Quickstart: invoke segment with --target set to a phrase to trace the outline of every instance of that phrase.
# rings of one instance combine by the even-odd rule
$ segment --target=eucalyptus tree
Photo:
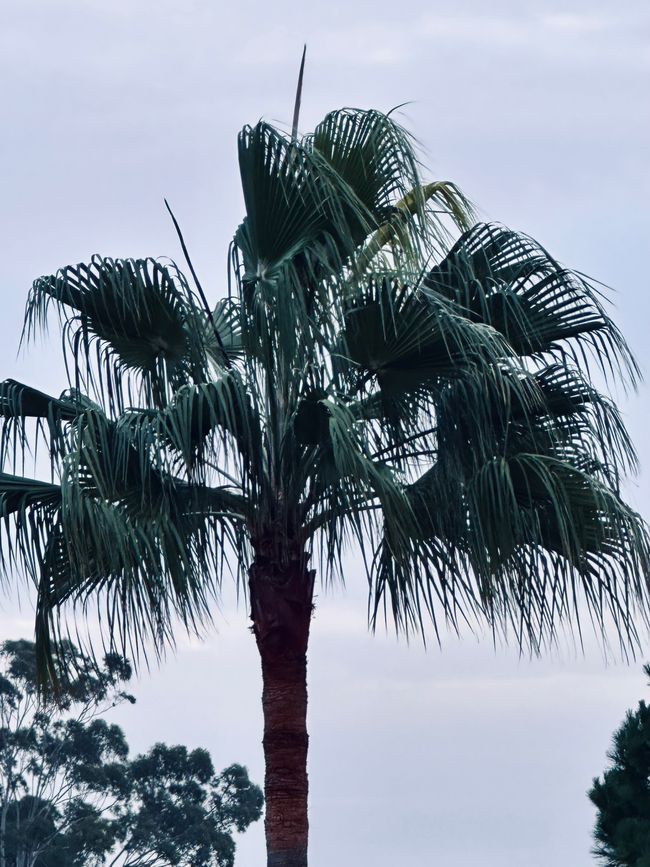
[[[111,653],[99,664],[85,656],[69,641],[59,645],[59,659],[74,676],[66,677],[65,690],[60,690],[57,701],[49,694],[39,693],[35,648],[32,641],[4,641],[0,646],[0,867],[75,867],[80,864],[102,863],[101,856],[113,845],[110,829],[104,817],[104,808],[120,799],[122,768],[128,749],[121,729],[101,718],[106,711],[120,703],[135,701],[124,689],[131,676],[131,669],[127,661]]]
[[[68,641],[59,646],[59,658],[74,675],[62,670],[58,696],[39,690],[34,642],[19,640],[0,644],[0,867],[233,867],[235,858],[234,831],[242,832],[262,815],[263,792],[249,780],[247,769],[235,763],[217,774],[207,749],[157,743],[146,753],[129,759],[129,750],[122,728],[103,719],[106,712],[124,701],[136,702],[123,688],[132,674],[126,659],[109,653],[99,665]]]
[[[601,633],[611,621],[624,647],[636,641],[648,607],[649,546],[646,526],[620,495],[621,478],[635,467],[635,454],[618,411],[598,382],[637,382],[638,370],[594,282],[560,264],[535,240],[499,225],[476,223],[467,200],[450,181],[423,182],[412,139],[388,114],[345,108],[327,115],[310,136],[287,135],[265,122],[244,128],[237,139],[245,212],[230,249],[228,290],[220,301],[209,303],[188,258],[192,284],[172,262],[98,257],[35,280],[27,303],[25,339],[46,324],[53,309],[60,317],[70,386],[57,399],[13,380],[3,384],[4,452],[11,471],[0,478],[6,566],[19,564],[37,584],[36,632],[43,672],[53,675],[53,637],[65,629],[65,608],[85,613],[93,600],[113,646],[130,652],[170,640],[176,624],[200,629],[227,574],[246,592],[263,675],[267,851],[269,867],[301,867],[307,863],[306,660],[317,568],[321,583],[341,578],[344,550],[359,550],[369,585],[371,622],[386,618],[406,634],[481,622],[536,653],[553,641],[561,624],[577,624],[584,605]],[[46,441],[53,475],[46,481],[23,477],[24,450],[37,437]]]

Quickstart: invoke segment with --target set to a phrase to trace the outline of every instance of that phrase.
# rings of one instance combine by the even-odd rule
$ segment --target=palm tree
[[[346,108],[330,114],[307,137],[287,136],[264,122],[243,129],[237,142],[246,214],[233,239],[228,296],[210,307],[188,259],[194,289],[176,266],[153,259],[94,258],[35,281],[28,299],[24,337],[29,340],[55,307],[61,322],[70,387],[57,399],[13,380],[2,383],[3,456],[15,474],[0,475],[4,564],[20,566],[37,585],[36,633],[43,676],[55,677],[57,640],[66,630],[63,608],[96,605],[110,643],[130,655],[170,640],[178,619],[190,630],[204,624],[227,571],[247,593],[262,672],[268,867],[302,867],[307,864],[306,660],[317,565],[322,583],[341,577],[343,551],[353,544],[362,553],[369,584],[371,623],[391,618],[404,634],[481,622],[536,653],[587,610],[600,634],[612,623],[623,648],[633,646],[648,612],[649,540],[644,522],[620,497],[620,479],[635,466],[635,454],[618,411],[592,380],[636,382],[638,370],[593,281],[560,265],[535,240],[498,225],[474,224],[469,204],[452,182],[423,183],[412,139],[388,114]],[[49,481],[24,478],[24,453],[35,438],[46,441],[52,472]]]

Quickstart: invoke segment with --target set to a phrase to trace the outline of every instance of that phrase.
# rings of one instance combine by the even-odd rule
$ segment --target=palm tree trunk
[[[267,867],[307,867],[308,820],[307,809],[308,789],[307,766],[308,736],[306,726],[307,694],[306,681],[306,656],[278,663],[262,656],[263,690],[265,776]]]
[[[267,852],[267,867],[307,867],[308,821],[307,807],[308,795],[307,761],[308,739],[306,720],[307,705],[306,656],[312,607],[314,572],[306,569],[304,556],[283,569],[271,568],[269,561],[257,556],[250,570],[251,620],[261,660],[263,680],[263,693],[265,777],[265,825]]]

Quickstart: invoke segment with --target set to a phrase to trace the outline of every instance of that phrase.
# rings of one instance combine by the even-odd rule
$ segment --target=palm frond
[[[320,153],[334,170],[352,189],[379,227],[368,240],[357,260],[357,269],[361,273],[382,248],[391,243],[393,254],[418,252],[425,246],[435,246],[448,237],[439,210],[461,229],[469,229],[473,214],[472,207],[455,184],[445,181],[423,184],[420,175],[420,166],[413,137],[390,116],[379,111],[345,108],[328,114],[305,141],[307,146]],[[368,237],[359,235],[354,238],[359,244]]]
[[[77,409],[69,399],[52,397],[32,387],[11,379],[0,382],[0,415],[7,419],[25,419],[29,418],[52,419],[60,419],[68,422],[77,416]]]
[[[444,244],[452,235],[443,218],[448,216],[453,228],[468,231],[473,220],[473,208],[457,186],[449,181],[440,181],[426,184],[411,190],[403,198],[396,202],[390,215],[370,237],[357,256],[356,269],[362,273],[388,245],[393,261],[399,261],[403,253],[418,255],[422,240],[419,235],[424,235],[424,252],[428,258],[436,250],[444,248]],[[417,223],[418,218],[423,222],[424,229]],[[421,217],[421,210],[425,210],[425,216]]]
[[[523,356],[552,355],[560,364],[567,355],[577,364],[588,368],[590,355],[605,374],[616,376],[621,373],[635,383],[640,373],[620,332],[606,312],[598,290],[589,279],[560,265],[539,244],[528,237],[499,226],[479,224],[461,237],[444,260],[429,273],[423,284],[430,290],[452,300],[463,308],[472,319],[488,324],[503,334],[516,352]]]
[[[58,504],[60,500],[61,492],[60,485],[13,475],[2,472],[0,476],[0,518],[6,518],[16,512],[24,513],[27,508],[49,508]]]
[[[577,465],[589,460],[593,473],[605,479],[617,492],[622,474],[636,469],[636,454],[619,413],[610,400],[598,392],[575,368],[553,364],[531,373],[526,370],[503,372],[497,377],[467,377],[448,384],[435,400],[437,448],[437,460],[449,467],[454,474],[467,479],[486,461],[497,455],[506,457],[520,452],[529,452],[563,460]]]
[[[479,615],[505,634],[511,626],[519,644],[537,652],[556,635],[560,624],[580,625],[579,595],[586,599],[588,611],[603,632],[611,621],[624,647],[633,647],[639,638],[636,616],[646,621],[650,592],[650,537],[646,523],[585,465],[581,467],[545,455],[520,453],[507,458],[494,456],[467,480],[438,463],[407,489],[418,528],[405,547],[396,546],[388,531],[377,551],[373,578],[374,618],[387,603],[399,628],[421,630],[425,613],[436,621],[436,609],[454,626]]]
[[[302,260],[300,264],[305,271],[318,277],[339,272],[342,264],[354,249],[353,237],[361,231],[364,237],[373,226],[372,218],[354,193],[318,154],[283,136],[267,124],[260,122],[254,127],[245,127],[239,138],[239,162],[247,216],[237,232],[236,242],[244,257],[244,281],[249,284],[276,284],[282,275],[284,283],[289,282],[286,270],[295,258],[309,250],[311,262]]]
[[[206,319],[206,334],[205,338],[206,350],[212,362],[216,372],[220,372],[228,363],[241,357],[244,351],[241,329],[241,311],[239,305],[232,299],[226,298],[219,301],[211,313],[211,321]]]
[[[381,276],[369,281],[355,304],[351,303],[345,315],[345,327],[340,339],[341,346],[334,360],[334,370],[347,379],[354,378],[360,389],[376,383],[385,401],[415,394],[422,388],[436,391],[450,380],[464,377],[473,372],[480,376],[485,370],[496,376],[512,356],[512,351],[495,329],[464,317],[447,299],[421,292],[415,287]]]
[[[116,260],[94,256],[90,263],[65,267],[52,276],[41,277],[34,282],[27,305],[24,336],[31,337],[38,326],[45,327],[50,307],[55,304],[64,323],[64,346],[69,348],[73,365],[71,380],[75,387],[91,388],[119,409],[124,405],[125,376],[128,387],[128,372],[136,376],[133,393],[126,390],[130,401],[141,399],[160,405],[166,404],[170,389],[189,382],[205,380],[206,364],[206,328],[200,326],[206,314],[195,302],[185,279],[174,265],[165,266],[153,259]]]
[[[320,554],[320,560],[326,579],[339,574],[341,554],[350,540],[358,546],[370,574],[374,538],[382,526],[396,545],[406,546],[418,526],[401,475],[385,462],[374,458],[369,447],[367,432],[346,403],[331,396],[319,400],[318,426],[309,425],[304,442],[314,447],[307,452],[304,472],[311,478],[304,502],[304,525],[307,540],[316,536],[315,545]]]
[[[218,595],[224,570],[233,572],[240,579],[249,559],[244,527],[246,503],[228,488],[168,483],[155,498],[139,496],[135,488],[121,480],[107,496],[101,493],[96,480],[89,481],[75,468],[63,479],[64,493],[58,519],[48,529],[47,539],[39,557],[37,621],[37,640],[40,663],[44,672],[56,671],[56,649],[67,625],[61,609],[90,613],[94,607],[111,648],[136,660],[151,646],[157,654],[173,640],[172,624],[177,620],[189,630],[196,631],[210,622],[211,601]]]
[[[4,575],[14,569],[34,580],[38,580],[42,560],[50,537],[56,522],[61,503],[62,491],[60,485],[0,472],[0,561]]]
[[[4,465],[8,460],[14,468],[20,465],[23,472],[27,452],[31,451],[31,441],[29,435],[29,425],[31,421],[35,426],[34,456],[39,439],[44,440],[53,466],[60,449],[65,425],[76,417],[80,409],[80,403],[75,394],[65,393],[58,399],[25,384],[9,379],[0,383],[0,414],[2,418],[0,440],[0,462]]]
[[[240,461],[247,474],[257,475],[261,470],[261,458],[259,451],[261,432],[260,421],[240,374],[235,370],[229,370],[211,382],[185,386],[179,389],[170,403],[164,410],[151,410],[125,413],[119,424],[129,428],[133,436],[148,442],[158,464],[173,469],[175,464],[174,455],[180,455],[185,471],[192,477],[197,472],[202,478],[210,467],[217,468],[231,460]]]
[[[321,154],[337,175],[351,188],[378,225],[386,221],[393,211],[396,202],[420,186],[418,162],[412,136],[389,116],[379,111],[345,108],[329,113],[305,141],[306,147]]]

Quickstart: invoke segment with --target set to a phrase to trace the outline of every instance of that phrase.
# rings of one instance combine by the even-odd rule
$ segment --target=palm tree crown
[[[2,384],[3,455],[15,473],[0,476],[5,564],[20,563],[38,585],[37,636],[43,665],[51,672],[61,605],[97,599],[109,635],[131,654],[148,636],[163,642],[176,615],[190,628],[205,620],[226,568],[248,582],[258,644],[283,621],[278,605],[311,607],[315,565],[320,564],[324,581],[339,575],[343,549],[354,541],[363,553],[370,586],[372,618],[389,616],[402,631],[482,619],[536,651],[553,638],[559,623],[575,621],[582,595],[599,630],[610,617],[624,643],[635,640],[647,607],[650,554],[646,526],[621,498],[620,479],[635,466],[635,454],[616,407],[592,380],[636,382],[638,370],[593,281],[560,265],[535,240],[498,225],[474,223],[471,207],[453,183],[423,183],[411,138],[388,114],[345,108],[329,114],[310,136],[294,140],[262,121],[239,135],[239,159],[246,214],[232,241],[229,295],[210,309],[175,265],[152,259],[120,260],[98,257],[35,281],[28,301],[25,334],[28,339],[56,307],[62,323],[70,386],[58,399],[11,380]],[[52,469],[50,482],[22,478],[23,455],[34,434],[47,440]],[[269,587],[286,586],[282,604]]]

